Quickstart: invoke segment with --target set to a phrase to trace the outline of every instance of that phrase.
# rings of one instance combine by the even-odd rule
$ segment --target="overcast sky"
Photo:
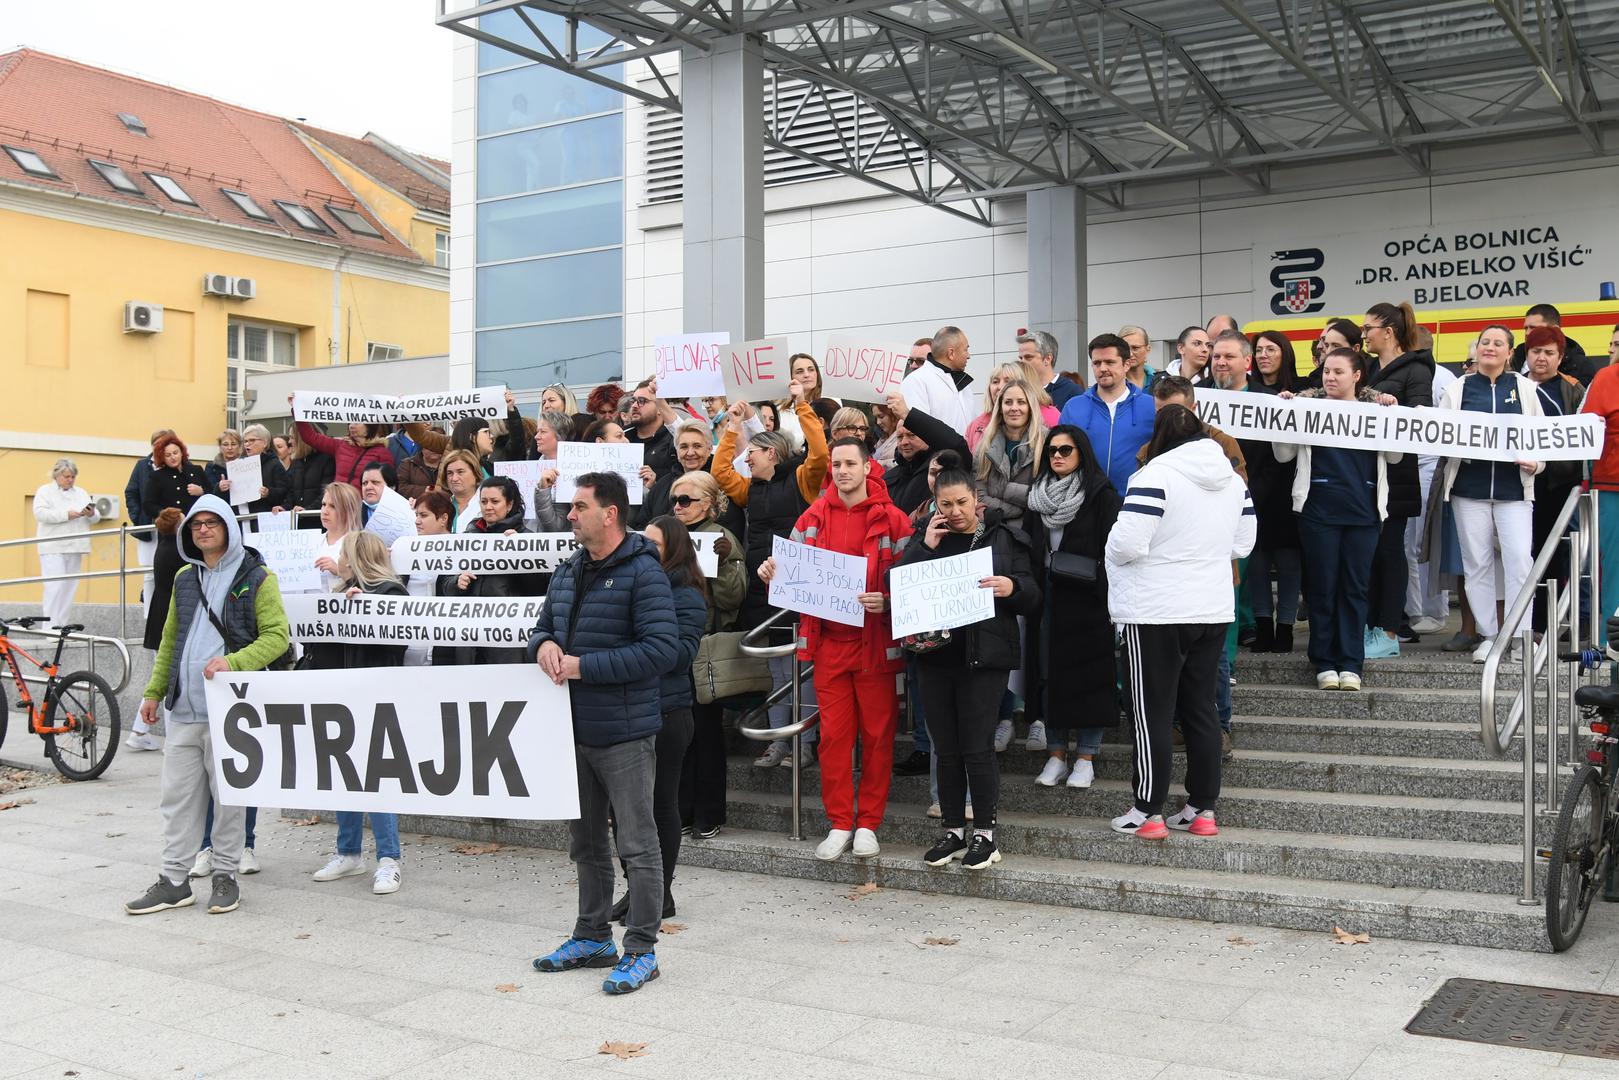
[[[305,118],[312,124],[356,136],[372,131],[408,148],[448,159],[452,32],[435,26],[436,0],[277,0],[273,3],[244,4],[178,0],[134,4],[109,0],[20,3],[2,1],[5,9],[0,22],[0,53],[25,45],[282,116]]]

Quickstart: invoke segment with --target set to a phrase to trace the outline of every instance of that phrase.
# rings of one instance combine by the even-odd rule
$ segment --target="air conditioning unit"
[[[116,520],[120,514],[121,501],[118,495],[91,495],[99,520],[104,522]]]
[[[163,329],[163,305],[137,301],[130,301],[125,304],[123,329],[125,333],[160,333]]]
[[[244,277],[233,279],[232,294],[239,299],[252,299],[256,297],[256,280]]]
[[[213,296],[230,297],[235,295],[234,290],[237,279],[231,276],[223,274],[206,274],[203,280],[203,295]]]

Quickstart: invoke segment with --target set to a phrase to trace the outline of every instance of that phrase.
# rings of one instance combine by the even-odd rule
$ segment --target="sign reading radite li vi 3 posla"
[[[476,680],[448,679],[440,668],[389,668],[383,678],[358,678],[353,670],[223,673],[205,682],[218,797],[225,805],[258,805],[529,820],[567,820],[579,816],[569,690],[555,684],[534,664],[480,666]]]

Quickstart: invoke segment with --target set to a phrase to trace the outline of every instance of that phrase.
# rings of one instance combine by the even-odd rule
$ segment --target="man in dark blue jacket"
[[[602,988],[609,994],[631,993],[659,974],[654,952],[663,902],[663,862],[654,816],[655,739],[661,727],[660,677],[677,665],[679,632],[670,583],[649,540],[625,530],[630,508],[624,480],[614,473],[588,473],[579,477],[568,518],[582,548],[557,568],[526,651],[555,683],[570,687],[581,817],[570,824],[570,858],[576,863],[580,910],[572,937],[557,949],[533,962],[538,971],[561,971],[584,967],[613,967]],[[615,947],[609,923],[614,877],[609,838],[609,813],[618,827],[617,843],[630,889],[622,960]]]
[[[1151,437],[1156,411],[1152,396],[1130,382],[1126,376],[1131,350],[1129,344],[1116,334],[1101,334],[1088,343],[1093,386],[1069,400],[1061,410],[1060,423],[1076,425],[1084,431],[1102,467],[1118,492],[1127,490],[1129,477],[1137,470],[1136,455]]]

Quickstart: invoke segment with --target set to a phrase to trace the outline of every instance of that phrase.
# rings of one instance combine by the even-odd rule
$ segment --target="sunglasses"
[[[684,509],[696,504],[707,501],[706,497],[696,496],[681,494],[672,497],[671,501],[674,506]]]
[[[1066,458],[1077,453],[1077,446],[1071,445],[1056,445],[1048,447],[1049,456],[1056,457]]]

